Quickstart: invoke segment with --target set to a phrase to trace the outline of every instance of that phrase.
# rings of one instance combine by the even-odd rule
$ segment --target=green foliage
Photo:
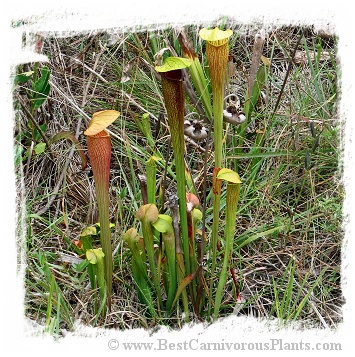
[[[15,86],[19,84],[23,84],[25,83],[31,79],[34,72],[32,71],[28,71],[30,72],[25,72],[17,74],[14,79],[14,84]]]
[[[105,254],[103,253],[101,247],[97,249],[90,249],[86,250],[85,254],[89,262],[93,267],[93,271],[95,278],[94,288],[96,288],[96,284],[98,286],[100,293],[100,299],[101,303],[100,306],[99,313],[101,309],[104,317],[106,313],[106,290],[105,269],[105,265],[104,260]]]
[[[289,322],[291,320],[296,320],[299,315],[309,301],[310,296],[321,281],[324,274],[325,270],[321,272],[313,284],[309,284],[307,275],[303,281],[299,281],[295,270],[296,264],[294,260],[290,258],[290,261],[286,268],[283,276],[277,281],[273,278],[273,289],[275,301],[273,307],[278,318],[285,323]],[[280,288],[285,286],[284,290]]]
[[[43,153],[44,152],[46,148],[46,144],[44,143],[38,143],[34,148],[34,150],[37,156],[38,155],[39,155]]]
[[[52,262],[50,264],[49,260],[53,260],[53,255],[41,251],[37,251],[30,258],[34,265],[33,279],[27,281],[29,285],[36,289],[37,292],[43,296],[43,299],[38,309],[46,309],[46,321],[45,323],[47,331],[56,337],[59,337],[61,333],[60,328],[60,323],[65,322],[71,328],[74,322],[73,312],[72,312],[61,288],[54,275],[53,270],[60,271],[63,269]]]
[[[185,38],[173,29],[128,33],[114,45],[106,46],[104,36],[100,37],[103,58],[96,62],[87,55],[84,68],[72,67],[70,77],[62,78],[55,69],[57,86],[62,79],[64,88],[77,80],[75,100],[70,99],[70,115],[64,115],[66,127],[71,128],[83,114],[103,109],[120,110],[121,116],[110,128],[113,151],[110,187],[110,219],[116,223],[111,229],[114,264],[113,314],[104,320],[105,304],[99,282],[95,250],[99,248],[100,226],[85,227],[80,236],[81,247],[76,241],[81,224],[96,219],[90,171],[75,171],[76,164],[65,172],[69,180],[62,187],[55,202],[46,214],[35,215],[36,208],[50,199],[58,172],[58,158],[65,156],[60,150],[56,152],[52,166],[47,165],[45,151],[49,149],[42,135],[57,126],[51,123],[30,124],[25,135],[19,134],[15,149],[16,162],[26,159],[31,166],[33,156],[46,170],[39,185],[27,190],[30,227],[27,232],[27,250],[70,251],[77,261],[58,267],[55,256],[45,253],[48,263],[54,272],[43,287],[41,308],[30,308],[31,316],[45,316],[49,330],[56,334],[64,315],[63,303],[71,295],[68,311],[74,316],[79,308],[86,323],[108,327],[118,324],[120,328],[157,325],[181,326],[181,319],[205,321],[232,313],[249,314],[249,308],[267,318],[276,317],[285,321],[306,319],[334,326],[333,304],[338,305],[340,291],[339,258],[341,224],[342,188],[336,179],[339,160],[336,114],[336,89],[337,63],[332,54],[324,61],[324,53],[329,41],[318,38],[302,38],[299,48],[306,58],[302,65],[293,64],[284,87],[283,82],[295,41],[272,33],[262,53],[266,57],[257,63],[251,96],[247,91],[252,39],[243,35],[245,29],[234,27],[230,42],[230,53],[234,60],[227,60],[237,70],[223,85],[223,98],[236,93],[244,100],[241,105],[247,120],[239,126],[226,121],[220,125],[222,170],[215,171],[215,150],[212,146],[215,134],[213,110],[220,112],[211,90],[211,67],[205,51],[206,43],[198,39],[198,29],[193,26],[184,28]],[[172,147],[171,138],[174,134],[166,115],[167,103],[162,94],[161,77],[155,70],[155,54],[165,48],[162,58],[169,58],[167,47],[174,57],[183,56],[191,61],[183,76],[184,90],[181,119],[195,119],[209,130],[208,140],[196,142],[186,135],[178,150]],[[30,102],[40,104],[49,88],[44,85],[48,73],[38,70],[17,75],[15,82],[29,96],[36,82],[37,97]],[[170,195],[176,193],[176,184],[200,198],[200,205],[194,208],[185,204],[180,190],[178,200],[174,205]],[[221,179],[242,183],[237,204],[231,211],[230,198]],[[146,220],[135,215],[146,201],[157,208],[157,220]],[[33,281],[33,273],[39,273],[31,257],[29,268],[30,289],[37,292],[38,277]],[[186,214],[187,238],[180,234],[184,218],[180,213]],[[59,103],[68,101],[55,91],[54,96]],[[56,299],[56,283],[62,291]],[[82,74],[91,65],[90,76]],[[90,197],[88,202],[82,203],[81,197]],[[84,49],[84,39],[76,49]],[[31,290],[28,300],[36,300]],[[216,200],[214,190],[221,188]],[[59,300],[59,313],[54,302]],[[79,207],[85,214],[78,215]],[[28,175],[35,182],[35,176]]]
[[[36,64],[34,70],[17,74],[14,78],[14,83],[15,87],[31,82],[32,86],[28,84],[29,89],[27,89],[27,96],[30,103],[30,110],[26,112],[29,121],[27,126],[27,130],[23,133],[20,134],[26,138],[28,147],[22,159],[25,160],[32,157],[33,150],[36,155],[44,153],[49,147],[48,142],[46,139],[45,134],[47,127],[47,123],[38,124],[35,114],[36,110],[40,108],[46,101],[50,91],[50,83],[49,85],[50,71],[46,65],[41,70],[41,76],[37,79],[38,64]],[[38,144],[32,146],[33,142]],[[42,140],[45,142],[38,142]]]
[[[40,78],[36,81],[33,82],[32,91],[28,91],[29,96],[32,104],[32,111],[36,110],[43,105],[46,100],[48,95],[49,95],[50,89],[49,79],[50,77],[50,70],[46,66],[41,69],[41,74]]]

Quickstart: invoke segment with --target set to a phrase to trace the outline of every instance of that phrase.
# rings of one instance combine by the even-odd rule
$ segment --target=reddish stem
[[[100,222],[100,238],[103,251],[105,255],[105,273],[107,288],[107,304],[110,311],[111,305],[112,279],[113,266],[110,225],[109,216],[109,186],[110,168],[112,147],[109,134],[104,130],[97,134],[87,137],[87,141],[88,153],[94,177]]]

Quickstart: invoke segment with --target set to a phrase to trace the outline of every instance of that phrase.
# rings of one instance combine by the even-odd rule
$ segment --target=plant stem
[[[146,175],[147,189],[148,203],[156,204],[156,172],[157,171],[156,158],[152,156],[146,163]]]
[[[215,169],[221,168],[223,164],[222,152],[223,134],[223,114],[225,81],[229,50],[228,46],[228,42],[227,42],[219,46],[214,46],[213,44],[207,43],[206,48],[206,53],[208,58],[212,89],[213,101],[214,129],[213,133],[214,137],[215,165]],[[211,303],[213,286],[213,277],[216,266],[216,257],[219,226],[220,202],[220,190],[215,190],[213,202],[213,215],[212,238],[211,246],[212,254],[212,263],[210,289],[208,308],[208,316],[210,316]]]
[[[152,224],[156,230],[161,233],[161,237],[164,244],[167,262],[168,282],[168,287],[166,288],[167,296],[166,310],[169,316],[170,315],[170,311],[177,287],[176,259],[176,245],[173,227],[172,224],[172,218],[169,216],[164,214],[160,214],[158,220]]]
[[[240,183],[237,184],[233,183],[227,183],[226,202],[226,215],[225,238],[225,247],[223,263],[222,269],[221,273],[216,294],[214,310],[214,320],[218,317],[224,286],[226,282],[227,272],[228,267],[230,263],[233,247],[234,235],[236,220],[236,213],[237,205],[239,200],[240,188]]]
[[[184,279],[185,271],[184,260],[181,251],[180,237],[179,220],[177,206],[176,204],[177,198],[175,195],[169,197],[169,207],[171,212],[172,218],[172,223],[175,237],[176,253],[176,262],[177,280],[179,287]],[[186,289],[183,289],[181,294],[184,311],[185,315],[185,319],[188,323],[189,317],[188,302]]]
[[[154,246],[154,239],[153,228],[152,223],[156,222],[158,218],[158,210],[155,204],[146,204],[148,205],[141,206],[136,213],[136,218],[140,220],[143,234],[146,251],[151,273],[152,278],[156,291],[158,302],[158,310],[159,314],[163,307],[159,276],[155,259]]]
[[[188,235],[186,204],[185,170],[184,149],[185,144],[184,137],[184,95],[182,77],[182,70],[173,70],[173,71],[162,73],[162,77],[161,81],[162,85],[162,90],[166,107],[174,152],[177,186],[177,192],[179,200],[179,209],[182,238],[183,251],[185,260],[185,264],[186,274],[190,274]]]
[[[141,237],[138,236],[138,232],[135,228],[131,228],[123,234],[123,238],[127,243],[132,255],[131,264],[132,272],[137,289],[139,300],[143,303],[147,305],[149,312],[151,316],[155,316],[155,312],[153,306],[153,298],[151,292],[151,286],[146,269],[145,261],[145,257],[140,250],[138,244]]]
[[[87,137],[88,154],[90,159],[95,182],[100,224],[100,239],[103,253],[105,254],[105,275],[107,290],[107,302],[109,311],[111,307],[112,277],[113,268],[112,253],[111,236],[109,216],[109,181],[111,157],[111,141],[108,133],[104,130],[95,135]]]

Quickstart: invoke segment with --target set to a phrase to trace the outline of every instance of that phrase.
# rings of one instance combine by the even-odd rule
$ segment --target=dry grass
[[[340,286],[340,250],[342,237],[341,212],[343,193],[338,170],[339,161],[338,136],[339,127],[336,108],[336,38],[322,38],[321,43],[323,51],[316,74],[311,70],[307,56],[303,66],[294,66],[285,84],[280,104],[273,119],[269,122],[286,75],[289,57],[299,39],[299,28],[271,28],[267,35],[263,55],[273,60],[263,102],[259,102],[259,113],[244,144],[246,153],[253,142],[252,132],[262,123],[267,122],[268,130],[264,147],[285,150],[295,155],[272,157],[264,160],[256,180],[249,184],[248,160],[240,160],[240,173],[244,180],[236,234],[246,239],[260,232],[260,238],[239,249],[236,243],[233,261],[233,267],[239,280],[241,293],[246,302],[238,313],[265,318],[278,316],[275,301],[285,299],[290,303],[278,314],[286,320],[292,318],[302,300],[307,297],[307,301],[297,316],[297,320],[311,325],[336,327],[342,319],[342,296]],[[142,203],[137,175],[143,173],[147,152],[146,141],[134,124],[133,115],[151,112],[153,133],[157,127],[157,119],[163,107],[159,87],[153,78],[148,58],[152,59],[148,33],[112,35],[99,32],[93,35],[83,34],[66,38],[44,38],[43,53],[48,55],[51,74],[51,93],[46,103],[36,115],[38,121],[47,123],[46,135],[50,138],[59,131],[68,130],[76,133],[84,148],[86,144],[82,132],[93,112],[104,109],[117,109],[121,111],[120,120],[112,130],[114,150],[111,175],[111,220],[116,223],[113,241],[115,252],[113,311],[105,321],[97,321],[98,325],[117,328],[152,327],[158,322],[146,319],[135,294],[128,264],[129,251],[121,242],[121,234],[132,224],[135,210]],[[31,319],[44,323],[47,306],[46,287],[38,285],[42,278],[38,262],[37,252],[44,252],[73,319],[63,315],[59,325],[63,329],[70,329],[72,320],[78,319],[87,324],[93,324],[95,317],[90,303],[92,295],[87,277],[67,263],[68,257],[78,257],[72,245],[83,227],[96,223],[98,219],[91,169],[82,170],[79,156],[68,142],[63,141],[52,146],[53,160],[47,153],[36,156],[19,168],[19,176],[23,179],[26,208],[28,270],[27,268],[26,313]],[[233,25],[235,33],[240,33],[231,49],[236,70],[231,80],[231,89],[243,99],[249,73],[253,41],[257,26],[246,28]],[[314,120],[318,134],[322,129],[320,149],[311,157],[316,167],[312,170],[304,170],[304,152],[312,148],[313,143],[309,127],[309,120]],[[201,187],[203,155],[197,146],[188,144],[188,162],[195,177],[197,188]],[[227,281],[223,313],[231,313],[235,307],[233,282]],[[300,44],[301,55],[305,56],[306,45],[311,53],[319,40],[310,28],[305,31],[306,41]],[[166,125],[162,121],[157,140],[159,150],[166,152],[168,137]],[[27,119],[24,111],[18,111],[16,135],[27,131]],[[132,65],[129,84],[119,82],[128,63]],[[159,45],[165,46],[170,32],[159,31],[157,35]],[[282,225],[288,227],[281,232],[262,234],[267,229]],[[233,157],[234,149],[232,140],[226,152],[227,157]],[[15,143],[27,149],[28,143],[23,138]],[[177,328],[182,322],[178,319],[168,322]],[[27,97],[22,89],[16,91],[15,96]],[[29,63],[18,71],[26,71],[32,68]],[[288,285],[291,271],[294,279],[292,286]],[[321,90],[313,84],[315,80],[321,86]],[[321,93],[328,102],[321,102]]]

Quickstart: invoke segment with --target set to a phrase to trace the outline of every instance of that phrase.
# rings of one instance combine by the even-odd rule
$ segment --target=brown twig
[[[294,49],[292,54],[288,61],[288,66],[284,80],[280,91],[275,105],[274,110],[271,116],[271,118],[272,120],[277,110],[280,103],[283,92],[289,75],[292,67],[293,59],[300,43],[300,42],[304,35],[303,29],[301,27],[301,33],[297,42]]]
[[[256,78],[261,58],[265,38],[265,34],[263,33],[258,33],[255,37],[251,64],[250,73],[248,81],[248,96],[251,97],[253,88]]]

